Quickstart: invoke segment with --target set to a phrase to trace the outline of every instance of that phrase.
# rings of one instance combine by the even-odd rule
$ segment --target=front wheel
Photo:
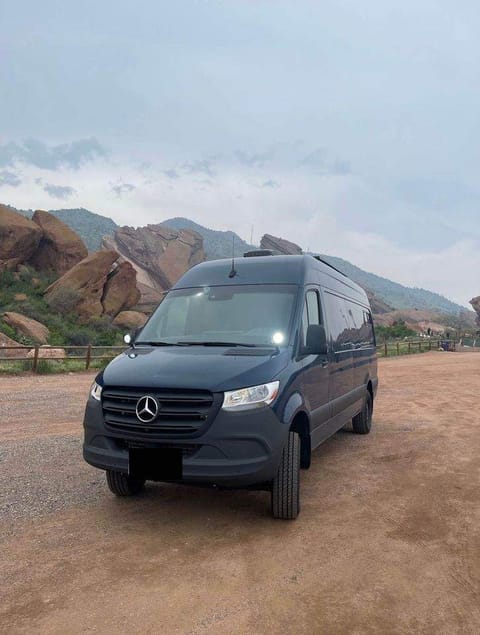
[[[297,432],[289,432],[288,439],[283,451],[277,474],[273,481],[271,497],[271,504],[272,514],[274,518],[285,519],[296,519],[300,511],[300,438]]]
[[[117,496],[123,497],[135,495],[143,489],[145,483],[145,479],[135,479],[121,472],[110,470],[106,470],[106,476],[107,484],[111,492]]]
[[[372,424],[373,408],[373,401],[371,393],[368,390],[365,399],[364,404],[361,412],[352,419],[353,431],[358,434],[367,434],[370,432]]]

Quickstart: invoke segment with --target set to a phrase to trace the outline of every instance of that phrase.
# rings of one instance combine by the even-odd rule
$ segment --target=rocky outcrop
[[[168,289],[192,266],[205,260],[202,236],[195,231],[186,229],[177,230],[171,229],[161,224],[137,228],[127,227],[118,228],[113,237],[105,237],[103,241],[104,248],[116,250],[124,261],[130,263],[135,269],[137,273],[137,283],[141,293],[141,304],[146,304],[146,297],[150,294],[152,289],[158,293]]]
[[[260,247],[263,249],[267,249],[272,250],[275,254],[290,255],[300,255],[303,253],[301,247],[296,244],[285,239],[273,236],[274,235],[266,234],[261,239]]]
[[[141,283],[137,282],[137,287],[140,292],[140,299],[135,307],[134,307],[137,311],[146,313],[146,314],[150,315],[162,300],[164,296],[164,293],[149,286]]]
[[[66,292],[78,294],[73,309],[78,315],[79,322],[86,323],[91,319],[105,315],[113,317],[123,309],[127,309],[137,302],[140,295],[136,287],[136,274],[132,267],[126,263],[116,265],[119,255],[115,250],[103,250],[89,255],[47,288],[45,295],[47,302],[58,305],[58,295]]]
[[[3,321],[11,327],[17,332],[41,344],[46,344],[50,334],[49,329],[41,323],[31,318],[15,312],[7,312],[3,314]]]
[[[38,270],[52,272],[62,275],[88,255],[88,250],[79,236],[68,226],[50,213],[40,210],[36,210],[31,220],[42,229],[42,236],[39,245],[29,260],[30,264]]]
[[[104,315],[115,316],[121,312],[137,304],[140,299],[140,293],[136,286],[136,272],[132,265],[128,262],[124,261],[119,264],[112,272],[109,276],[105,285],[102,302]]]
[[[142,327],[145,323],[148,317],[143,313],[136,311],[121,311],[116,317],[113,321],[113,325],[128,330],[133,330],[136,328]]]
[[[477,325],[480,326],[480,296],[478,296],[469,301],[477,315],[476,322],[477,320]]]
[[[1,332],[0,333],[0,358],[21,358],[25,357],[29,348],[22,345]],[[26,350],[17,349],[9,350],[5,347],[21,347]]]
[[[38,359],[64,359],[67,357],[64,348],[54,348],[48,345],[44,345],[46,346],[41,346],[38,350]],[[35,357],[35,350],[28,351],[27,357],[31,358]]]
[[[42,235],[42,230],[38,225],[16,212],[3,205],[0,205],[0,270],[14,270],[18,264],[28,261],[32,256],[36,250],[40,242]]]
[[[60,293],[65,289],[76,291],[78,295],[78,299],[75,308],[81,322],[85,322],[92,318],[100,316],[104,313],[102,301],[105,285],[113,265],[118,258],[118,254],[114,250],[96,252],[88,256],[76,265],[46,289],[45,295],[47,302],[52,301],[56,294]]]

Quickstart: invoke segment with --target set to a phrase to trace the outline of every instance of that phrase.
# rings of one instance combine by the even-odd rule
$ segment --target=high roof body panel
[[[297,285],[314,284],[320,284],[327,289],[358,300],[368,305],[368,300],[365,292],[362,288],[340,272],[310,255],[276,255],[235,259],[235,277],[229,277],[232,267],[232,259],[226,259],[203,262],[193,267],[182,276],[173,287],[174,289],[209,286],[249,284],[293,284]]]

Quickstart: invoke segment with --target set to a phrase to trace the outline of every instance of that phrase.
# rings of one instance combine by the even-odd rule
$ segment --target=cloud
[[[116,196],[120,198],[124,194],[131,192],[137,188],[133,185],[129,183],[121,183],[112,187],[112,191],[116,194]]]
[[[329,154],[325,148],[320,147],[310,153],[301,159],[299,163],[300,166],[312,168],[316,171],[324,175],[345,175],[353,173],[349,162],[338,158],[333,159],[329,157]]]
[[[241,164],[250,167],[262,167],[268,162],[272,160],[274,156],[274,151],[270,149],[264,152],[258,153],[248,153],[241,150],[234,151],[235,156]]]
[[[298,164],[313,167],[318,167],[323,168],[326,164],[326,158],[327,154],[325,148],[317,148],[317,149],[305,156]]]
[[[163,173],[170,179],[176,179],[180,178],[180,174],[178,173],[176,169],[168,169],[163,171]]]
[[[210,159],[202,159],[191,162],[183,163],[182,168],[186,173],[191,174],[204,174],[211,177],[215,176],[215,173],[212,168],[214,161]]]
[[[14,173],[10,171],[6,170],[2,170],[0,173],[0,186],[5,186],[18,187],[22,182],[20,178]]]
[[[47,183],[43,186],[43,190],[51,196],[51,197],[63,200],[67,200],[78,192],[72,187],[68,186],[60,186]]]
[[[266,188],[276,188],[280,187],[280,183],[272,179],[270,179],[262,183],[261,187]]]
[[[18,162],[23,163],[47,170],[54,170],[65,167],[77,170],[85,164],[98,158],[107,157],[107,151],[94,137],[53,146],[49,146],[39,139],[27,139],[20,143],[10,142],[0,146],[0,166],[8,167]]]

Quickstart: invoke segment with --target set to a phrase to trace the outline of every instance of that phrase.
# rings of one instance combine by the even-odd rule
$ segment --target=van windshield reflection
[[[297,291],[297,285],[269,284],[271,285],[231,285],[173,290],[168,293],[140,334],[137,341],[137,345],[216,346],[284,346],[288,343],[292,314]]]

